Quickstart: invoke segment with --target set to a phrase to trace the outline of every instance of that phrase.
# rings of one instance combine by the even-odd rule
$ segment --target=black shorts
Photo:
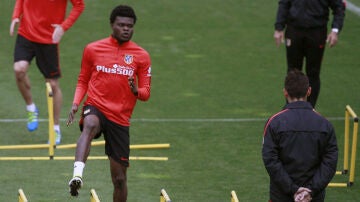
[[[61,78],[61,73],[59,63],[59,59],[58,44],[43,44],[30,41],[24,37],[18,34],[17,36],[14,53],[14,63],[23,60],[27,61],[30,63],[35,56],[36,60],[36,63],[39,69],[45,78],[49,79],[54,78]]]
[[[127,167],[129,166],[130,141],[129,136],[129,126],[122,126],[111,121],[106,118],[96,107],[88,105],[89,106],[84,106],[82,112],[81,119],[79,123],[80,130],[82,131],[83,127],[83,123],[84,117],[91,114],[95,115],[99,118],[100,126],[101,127],[100,132],[96,134],[95,139],[99,138],[103,132],[104,136],[105,142],[105,151],[106,155],[114,159],[114,160]]]

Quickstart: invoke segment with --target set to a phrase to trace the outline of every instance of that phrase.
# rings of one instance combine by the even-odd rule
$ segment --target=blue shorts
[[[83,107],[81,118],[79,123],[80,129],[82,132],[83,126],[84,117],[91,114],[95,115],[99,118],[100,126],[100,133],[96,134],[95,139],[99,138],[104,133],[105,145],[105,154],[126,167],[130,166],[129,165],[130,142],[129,133],[129,126],[122,126],[107,119],[96,107],[89,105]]]

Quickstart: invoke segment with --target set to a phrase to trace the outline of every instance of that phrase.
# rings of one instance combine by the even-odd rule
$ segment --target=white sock
[[[54,125],[54,129],[55,131],[59,131],[60,133],[60,125]]]
[[[76,161],[75,160],[74,165],[73,177],[82,177],[84,166],[85,168],[85,163],[80,161]]]
[[[36,108],[36,106],[33,102],[32,104],[26,106],[27,111],[34,112],[35,112]]]

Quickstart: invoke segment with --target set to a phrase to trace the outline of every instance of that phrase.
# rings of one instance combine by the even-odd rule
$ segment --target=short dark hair
[[[110,17],[110,22],[112,25],[115,21],[116,17],[120,16],[121,17],[126,17],[133,18],[134,20],[134,25],[136,22],[137,18],[135,14],[135,12],[132,7],[125,5],[120,5],[116,7],[112,10]]]
[[[307,76],[301,71],[296,69],[293,69],[289,71],[285,79],[285,85],[284,83],[285,89],[291,98],[301,98],[306,97],[309,86],[309,80]]]

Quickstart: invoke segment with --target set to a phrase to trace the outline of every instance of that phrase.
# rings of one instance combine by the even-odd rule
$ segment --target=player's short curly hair
[[[304,73],[299,70],[295,69],[291,69],[288,73],[285,79],[285,84],[284,82],[285,89],[288,93],[290,97],[295,98],[301,98],[306,97],[309,86],[309,82],[308,78]]]
[[[137,17],[136,18],[135,12],[132,7],[125,5],[120,5],[116,7],[112,10],[110,17],[110,22],[111,24],[115,22],[116,17],[120,16],[121,17],[126,17],[133,18],[134,20],[134,24],[136,23]]]

